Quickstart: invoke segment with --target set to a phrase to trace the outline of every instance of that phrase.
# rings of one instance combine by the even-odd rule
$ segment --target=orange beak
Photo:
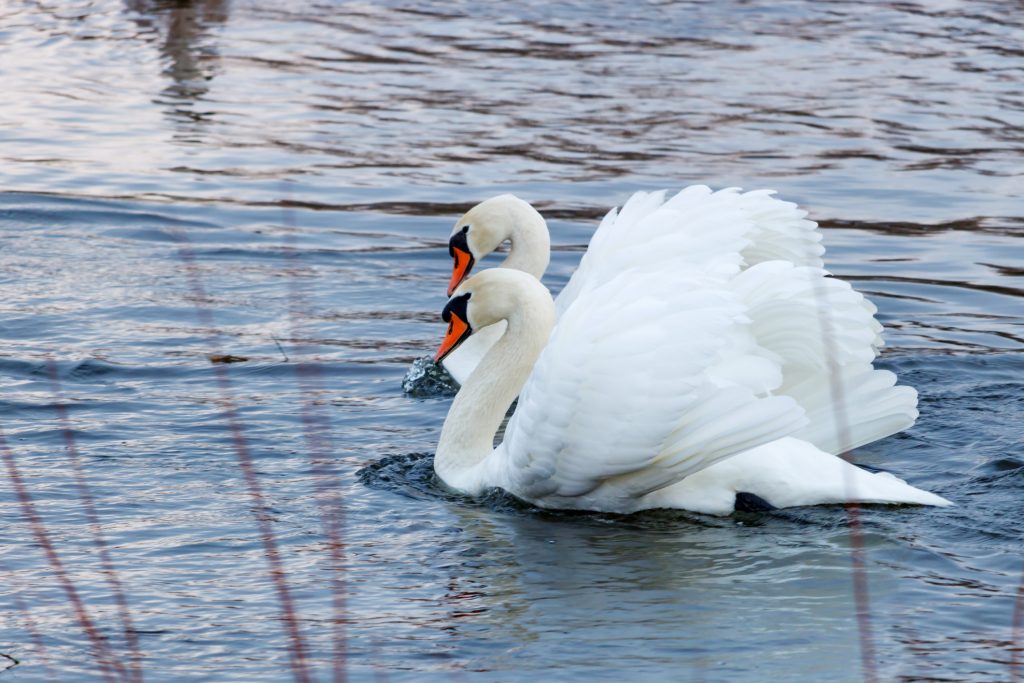
[[[447,333],[434,359],[434,363],[439,363],[461,343],[466,338],[471,334],[470,326],[455,313],[451,313]]]
[[[468,275],[474,263],[474,259],[471,253],[458,247],[451,247],[451,253],[454,259],[454,266],[452,276],[448,288],[448,296],[451,296],[454,291]]]

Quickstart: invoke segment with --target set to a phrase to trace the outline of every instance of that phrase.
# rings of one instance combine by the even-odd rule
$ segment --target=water
[[[329,679],[339,666],[354,680],[795,680],[1008,681],[1022,658],[1021,622],[1024,359],[1022,351],[1024,112],[1020,3],[1008,0],[883,3],[828,2],[518,3],[157,2],[143,0],[45,3],[11,0],[0,7],[0,150],[4,186],[0,196],[0,425],[6,447],[0,498],[5,533],[0,558],[0,662],[2,681],[105,681],[132,663],[112,575],[120,584],[148,681]],[[428,460],[450,399],[404,396],[400,383],[412,360],[437,348],[449,263],[444,245],[453,220],[474,201],[508,190],[534,202],[550,219],[555,250],[546,283],[564,286],[601,213],[636,190],[692,184],[773,188],[808,208],[825,229],[828,266],[878,303],[888,342],[882,362],[920,390],[922,418],[909,432],[859,450],[857,460],[886,467],[958,503],[951,509],[867,509],[861,517],[868,601],[854,601],[853,536],[845,509],[813,508],[719,519],[669,511],[621,517],[541,512],[498,495],[477,502],[439,491]],[[279,559],[295,619],[285,620],[267,557]],[[8,463],[13,462],[42,524],[28,525]],[[67,592],[73,586],[100,641],[90,640]],[[63,581],[38,542],[44,532],[66,572]]]

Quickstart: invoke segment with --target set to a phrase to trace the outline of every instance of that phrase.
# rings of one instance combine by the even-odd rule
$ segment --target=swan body
[[[484,271],[457,286],[444,315],[451,325],[437,360],[448,356],[476,332],[506,323],[454,399],[437,447],[435,471],[448,486],[473,495],[495,486],[542,507],[629,512],[658,506],[718,514],[732,513],[738,493],[752,494],[775,507],[851,501],[943,505],[950,503],[886,473],[868,473],[833,455],[908,427],[917,416],[915,390],[895,385],[894,374],[870,367],[881,341],[873,307],[849,286],[821,271],[819,238],[813,225],[796,225],[788,237],[764,240],[766,210],[791,211],[762,201],[770,195],[687,189],[666,203],[662,194],[637,195],[602,222],[576,274],[555,303],[533,275],[506,267]],[[500,445],[493,449],[493,438],[507,409],[518,394],[520,400]],[[735,200],[752,195],[762,212]],[[516,212],[516,202],[502,200]]]

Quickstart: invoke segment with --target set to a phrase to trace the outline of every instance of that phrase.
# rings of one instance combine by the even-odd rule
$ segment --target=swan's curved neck
[[[521,207],[513,213],[508,234],[510,249],[506,257],[499,267],[514,269],[529,273],[539,280],[547,269],[550,258],[550,236],[545,220],[534,208],[524,201]]]
[[[508,409],[521,390],[546,343],[555,319],[553,303],[544,289],[546,300],[519,307],[509,318],[505,333],[491,348],[463,385],[454,399],[442,429],[435,456],[435,472],[451,487],[472,494],[480,493],[484,487],[480,465],[492,453],[494,438]]]

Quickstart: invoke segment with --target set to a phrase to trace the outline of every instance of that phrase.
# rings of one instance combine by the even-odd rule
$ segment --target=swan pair
[[[738,510],[849,502],[950,505],[944,498],[911,486],[887,472],[868,472],[835,455],[908,428],[917,417],[915,389],[895,384],[895,374],[871,367],[882,340],[873,305],[843,281],[826,276],[818,229],[795,205],[775,199],[770,191],[739,192],[692,185],[667,200],[664,192],[638,193],[603,219],[571,280],[554,301],[539,279],[548,266],[550,243],[546,222],[531,205],[509,194],[491,198],[474,207],[455,224],[448,247],[455,264],[443,317],[449,328],[436,357],[461,385],[443,426],[434,461],[435,472],[449,487],[475,496],[495,486],[541,507],[626,513],[653,508],[676,508],[723,516]],[[507,240],[511,247],[501,266],[469,276],[474,265]],[[497,448],[492,445],[504,415],[518,395],[518,405]]]

